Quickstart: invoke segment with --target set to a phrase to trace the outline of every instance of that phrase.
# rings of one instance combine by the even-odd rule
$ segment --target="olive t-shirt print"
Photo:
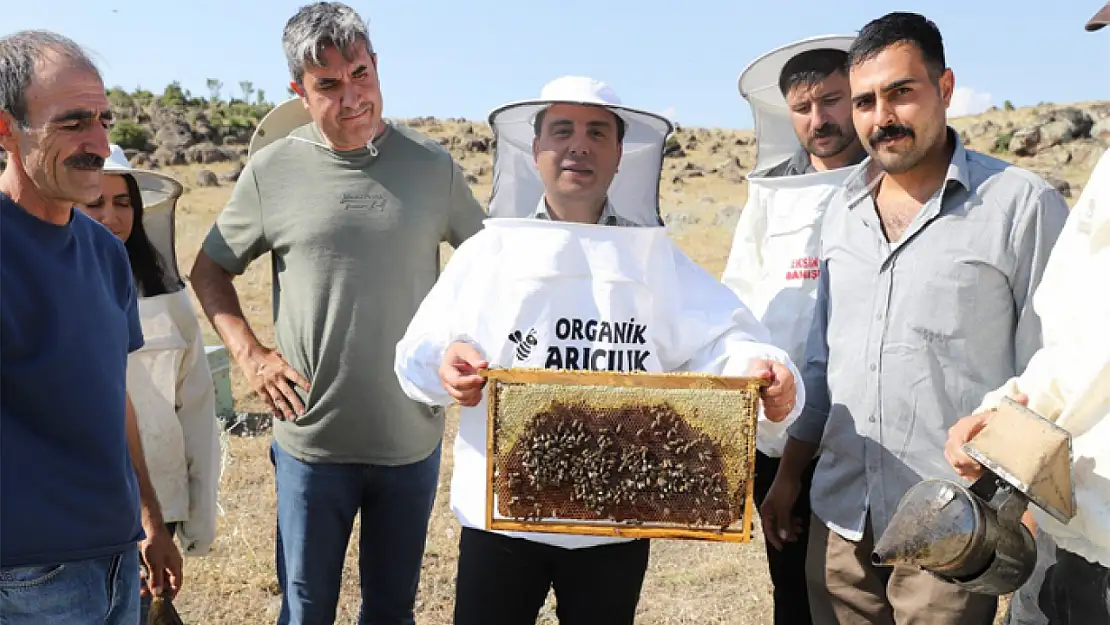
[[[379,192],[352,192],[348,191],[341,194],[340,203],[344,210],[353,210],[380,213],[383,211],[388,201],[386,194]]]

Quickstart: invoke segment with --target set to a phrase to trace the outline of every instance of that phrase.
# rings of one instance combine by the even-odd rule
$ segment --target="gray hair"
[[[41,30],[25,30],[0,38],[0,109],[10,114],[21,127],[27,128],[29,124],[26,97],[26,91],[31,85],[37,69],[50,51],[58,54],[61,58],[90,71],[102,80],[100,72],[83,48],[70,39],[52,32]]]
[[[324,64],[320,56],[326,46],[336,47],[347,61],[352,60],[356,44],[363,43],[369,53],[374,54],[368,31],[368,26],[352,8],[339,2],[318,2],[303,7],[287,22],[283,35],[283,47],[293,80],[298,84],[303,84],[306,62],[322,68]]]

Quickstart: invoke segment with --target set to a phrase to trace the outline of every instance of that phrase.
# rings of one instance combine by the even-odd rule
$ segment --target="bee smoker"
[[[1016,402],[1006,399],[980,433],[962,449],[984,467],[984,474],[969,487],[946,479],[929,479],[916,484],[902,498],[892,520],[875,545],[871,561],[878,566],[907,565],[920,567],[942,580],[979,594],[1002,595],[1015,591],[1030,577],[1036,562],[1036,546],[1030,531],[1020,521],[1030,502],[1064,524],[1076,514],[1071,472],[1072,452],[1070,434]]]

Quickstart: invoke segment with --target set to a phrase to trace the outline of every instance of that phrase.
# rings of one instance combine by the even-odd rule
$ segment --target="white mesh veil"
[[[538,112],[556,103],[589,104],[605,106],[621,117],[626,125],[622,156],[618,171],[609,189],[609,200],[617,214],[635,223],[646,226],[661,226],[659,214],[659,188],[665,140],[673,129],[672,123],[662,116],[621,105],[612,90],[591,80],[596,90],[594,94],[583,93],[578,97],[558,97],[575,89],[551,89],[565,79],[558,79],[547,85],[540,99],[516,102],[495,109],[488,118],[494,135],[493,187],[488,211],[492,217],[520,218],[530,216],[536,209],[543,194],[543,185],[533,158],[532,145],[534,136],[533,121]]]

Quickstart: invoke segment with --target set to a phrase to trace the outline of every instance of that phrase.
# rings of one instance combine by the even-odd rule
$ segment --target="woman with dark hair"
[[[144,347],[128,356],[127,388],[136,411],[146,461],[168,528],[176,537],[185,556],[195,556],[207,553],[215,537],[218,483],[220,475],[220,449],[215,407],[215,391],[208,364],[202,334],[193,308],[177,270],[174,246],[174,208],[184,188],[173,178],[157,172],[132,168],[119,146],[112,146],[112,154],[105,163],[101,198],[80,208],[122,240],[128,253],[137,293]],[[143,596],[141,622],[145,623],[150,597]]]

